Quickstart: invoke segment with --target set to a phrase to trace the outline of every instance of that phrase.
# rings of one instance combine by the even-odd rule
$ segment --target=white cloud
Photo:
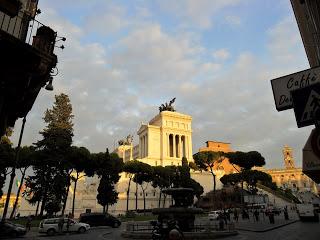
[[[227,22],[228,23],[233,26],[237,26],[241,25],[242,21],[241,21],[240,17],[232,15],[229,15],[225,17],[225,19]]]
[[[181,18],[189,24],[194,25],[203,29],[209,29],[212,25],[212,21],[213,15],[223,9],[228,7],[235,6],[244,1],[236,0],[214,0],[216,1],[208,0],[174,0],[176,1],[168,0],[159,0],[160,6],[167,11]]]
[[[270,39],[268,46],[271,53],[275,58],[274,60],[283,63],[287,62],[289,65],[293,61],[297,61],[296,56],[299,50],[299,54],[303,54],[302,41],[299,33],[297,35],[298,29],[295,19],[291,15],[282,20],[273,27],[268,30],[268,34]],[[303,57],[299,57],[304,61]]]
[[[213,51],[212,56],[213,54],[213,57],[217,60],[223,60],[221,61],[228,59],[230,56],[230,54],[228,50],[224,48],[222,49],[221,49]]]
[[[131,23],[127,20],[126,15],[126,10],[124,7],[117,5],[110,4],[105,7],[103,7],[100,9],[96,11],[91,15],[86,17],[85,22],[85,28],[87,33],[97,32],[98,33],[104,35],[109,35],[117,32],[123,29],[129,25]]]

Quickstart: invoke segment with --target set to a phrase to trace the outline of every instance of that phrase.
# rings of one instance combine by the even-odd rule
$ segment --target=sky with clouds
[[[146,122],[158,113],[158,105],[176,97],[176,110],[193,116],[193,151],[196,152],[209,140],[229,142],[233,150],[246,151],[257,150],[265,157],[268,167],[282,167],[282,147],[286,144],[293,147],[297,165],[301,165],[302,149],[312,127],[297,129],[293,110],[276,112],[270,80],[274,78],[302,70],[309,67],[301,39],[289,0],[174,0],[54,0],[40,0],[39,7],[43,11],[37,19],[67,38],[64,50],[57,49],[59,74],[54,78],[54,92],[42,90],[32,110],[28,115],[23,144],[32,144],[42,137],[38,133],[44,126],[42,118],[46,109],[52,106],[55,94],[65,93],[69,95],[73,106],[74,117],[74,145],[87,147],[92,152],[104,151],[108,147],[112,150],[115,142],[129,134],[134,134],[137,143],[136,133],[141,122]],[[16,122],[14,141],[16,143],[21,121]]]

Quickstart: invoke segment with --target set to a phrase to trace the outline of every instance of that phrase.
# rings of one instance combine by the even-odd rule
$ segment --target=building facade
[[[270,169],[261,168],[261,170],[271,175],[272,179],[277,185],[279,187],[292,190],[294,192],[299,192],[310,191],[318,195],[318,188],[316,183],[305,174],[303,173],[301,168],[295,166],[295,162],[292,151],[293,149],[288,146],[284,146],[283,151],[282,149],[283,155],[284,168]]]
[[[216,171],[220,172],[220,175],[235,173],[239,171],[240,171],[240,169],[237,165],[233,165],[230,163],[228,158],[224,157],[220,159],[220,160],[215,162],[213,168]],[[231,149],[230,143],[221,142],[215,141],[206,141],[206,146],[199,149],[199,152],[210,151],[227,153],[231,152],[235,152]]]
[[[150,165],[155,166],[180,165],[182,157],[186,157],[188,161],[192,161],[192,126],[191,128],[192,117],[181,113],[169,111],[162,111],[146,124],[142,124],[137,133],[139,138],[139,156],[138,160],[149,164]]]

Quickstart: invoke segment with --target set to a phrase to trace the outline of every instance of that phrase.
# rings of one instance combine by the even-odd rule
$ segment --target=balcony
[[[17,119],[25,116],[31,109],[42,87],[44,87],[51,78],[52,69],[56,67],[57,62],[57,58],[54,52],[54,47],[57,34],[50,27],[46,26],[23,12],[21,10],[17,16],[11,17],[4,12],[0,12],[0,50],[1,54],[0,63],[0,136],[4,133],[5,128],[9,126],[13,127]]]
[[[33,45],[35,47],[38,45],[33,42],[36,37],[38,29],[46,27],[45,25],[31,17],[21,12],[15,17],[11,17],[8,15],[2,12],[0,12],[0,30],[12,36],[29,45]],[[54,44],[55,40],[56,34],[57,33],[53,32],[54,36],[52,37],[54,38],[50,44],[49,51],[48,53],[53,53]]]

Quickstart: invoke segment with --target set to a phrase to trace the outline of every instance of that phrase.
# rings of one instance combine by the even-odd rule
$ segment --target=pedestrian
[[[259,220],[259,213],[257,209],[254,211],[254,216],[256,221],[258,222]]]
[[[285,220],[289,220],[288,212],[287,205],[284,209],[284,216]]]
[[[32,216],[31,218],[30,214],[27,219],[26,226],[27,231],[30,231],[31,229]]]
[[[235,207],[234,212],[234,219],[237,223],[238,222],[238,218],[239,218],[237,209]]]
[[[230,214],[230,210],[227,210],[226,215],[228,221],[230,222],[231,221]]]
[[[225,209],[224,210],[224,211],[222,215],[223,217],[223,219],[225,223],[226,226],[227,224],[227,213]]]
[[[67,233],[69,233],[69,229],[71,221],[71,219],[67,218],[67,226],[66,224]]]
[[[223,213],[220,213],[218,219],[219,217],[219,230],[224,230],[224,220]]]
[[[268,213],[270,223],[273,224],[275,223],[274,218],[274,214],[271,210],[269,213],[269,215]]]
[[[62,216],[59,220],[58,225],[59,232],[62,233],[63,231],[64,218]]]

